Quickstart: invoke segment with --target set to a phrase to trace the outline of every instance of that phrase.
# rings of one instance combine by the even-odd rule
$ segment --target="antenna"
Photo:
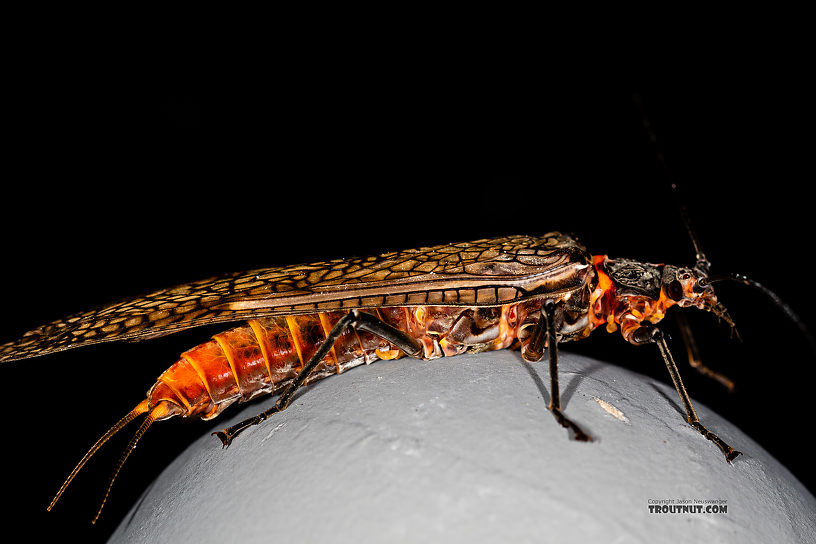
[[[717,274],[711,276],[708,280],[712,283],[724,281],[732,281],[744,284],[761,292],[773,302],[803,334],[809,345],[811,352],[816,356],[816,340],[807,327],[804,322],[793,310],[790,306],[786,303],[773,291],[756,281],[749,278],[743,274],[735,273]]]
[[[643,126],[654,149],[657,158],[662,166],[667,179],[670,185],[674,202],[691,241],[695,252],[696,263],[695,267],[706,275],[708,275],[710,264],[701,248],[698,237],[692,226],[691,221],[688,215],[684,201],[681,197],[680,190],[669,167],[659,141],[654,131],[642,100],[639,94],[636,91],[632,96],[633,101],[640,111]]]
[[[695,268],[705,276],[700,281],[701,285],[723,281],[733,281],[747,285],[765,294],[801,331],[809,344],[811,350],[816,356],[816,339],[809,331],[800,317],[775,293],[766,287],[742,274],[720,274],[709,276],[711,264],[706,258],[692,225],[679,189],[669,168],[659,141],[654,131],[645,107],[639,94],[635,91],[632,95],[632,100],[639,110],[644,128],[653,146],[658,160],[662,166],[671,188],[674,201],[691,241],[696,254],[696,263]],[[732,333],[736,332],[735,326],[724,307],[720,304],[710,310],[720,318],[725,320],[731,327]]]

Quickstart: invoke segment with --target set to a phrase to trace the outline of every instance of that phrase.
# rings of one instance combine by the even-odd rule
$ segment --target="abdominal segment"
[[[161,375],[149,394],[151,407],[162,401],[169,401],[183,408],[188,416],[194,415],[206,419],[214,417],[234,401],[245,401],[261,394],[277,392],[293,380],[322,344],[336,322],[346,315],[345,310],[319,313],[252,319],[243,325],[215,335],[212,339],[184,352],[179,360]],[[437,306],[395,307],[360,310],[369,313],[421,342],[424,360],[466,352],[507,348],[515,340],[518,318],[516,304],[486,308]],[[381,359],[392,359],[404,355],[399,349],[374,334],[349,327],[341,333],[326,356],[310,375],[307,383],[361,364]]]

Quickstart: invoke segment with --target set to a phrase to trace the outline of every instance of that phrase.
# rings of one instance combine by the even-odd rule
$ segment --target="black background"
[[[350,256],[505,234],[574,231],[592,253],[690,265],[694,256],[631,95],[641,95],[715,272],[743,272],[775,290],[811,326],[813,90],[794,46],[716,47],[694,59],[633,49],[602,63],[593,53],[568,58],[518,45],[528,56],[489,47],[464,51],[457,43],[383,48],[362,39],[348,47],[260,44],[228,51],[194,40],[156,55],[140,46],[108,47],[106,40],[72,39],[27,42],[9,70],[7,165],[2,202],[2,303],[0,341],[10,340],[37,325],[96,305],[225,272]],[[183,351],[216,331],[203,329],[136,344],[108,344],[2,365],[4,517],[38,535],[52,533],[103,541],[160,471],[192,440],[220,424],[174,421],[154,426],[122,473],[98,528],[89,525],[125,436],[98,454],[52,514],[43,511],[62,480],[96,438],[137,403],[156,378]],[[744,343],[735,342],[713,316],[688,310],[705,362],[737,380],[739,391],[731,396],[687,367],[672,320],[665,321],[691,397],[729,418],[765,447],[813,491],[816,487],[807,447],[815,357],[800,333],[764,297],[740,285],[721,285],[720,297],[738,324]],[[656,348],[627,346],[619,336],[596,331],[590,339],[563,347],[669,381]]]

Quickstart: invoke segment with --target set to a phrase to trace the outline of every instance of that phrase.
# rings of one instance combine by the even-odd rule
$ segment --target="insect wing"
[[[558,233],[549,233],[539,237],[511,236],[386,253],[377,257],[342,259],[307,264],[264,269],[224,275],[154,292],[73,315],[30,331],[17,340],[0,346],[0,363],[52,353],[75,347],[108,341],[149,339],[199,326],[268,316],[369,307],[428,304],[449,305],[495,305],[519,298],[546,280],[554,284],[571,280],[574,265],[583,266],[588,258],[584,249],[571,237]]]

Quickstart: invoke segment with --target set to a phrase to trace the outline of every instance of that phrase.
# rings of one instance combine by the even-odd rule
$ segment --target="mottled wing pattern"
[[[542,236],[510,236],[386,253],[376,257],[342,259],[229,274],[158,291],[73,315],[32,330],[15,341],[0,345],[0,362],[47,354],[83,345],[116,340],[139,340],[163,335],[202,325],[236,321],[266,316],[360,307],[425,303],[456,304],[493,304],[520,296],[519,289],[508,287],[500,293],[498,288],[492,288],[490,296],[479,295],[475,288],[469,288],[466,279],[488,274],[499,279],[508,269],[511,275],[519,272],[507,267],[533,258],[539,265],[551,256],[553,264],[564,250],[582,249],[573,238],[559,233],[549,233]]]

